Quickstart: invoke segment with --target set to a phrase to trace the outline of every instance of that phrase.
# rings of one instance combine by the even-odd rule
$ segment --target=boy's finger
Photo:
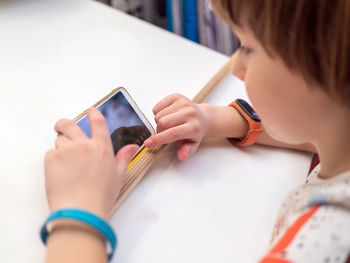
[[[193,142],[188,141],[180,143],[179,150],[178,148],[177,155],[178,159],[182,161],[183,160],[185,160],[194,153],[195,153],[198,148],[199,144],[198,142]]]
[[[157,113],[171,105],[172,103],[181,97],[181,95],[177,94],[173,94],[166,97],[157,103],[153,108],[153,112],[156,116]]]
[[[153,147],[157,147],[164,144],[167,144],[181,140],[187,139],[191,139],[193,138],[189,138],[192,130],[189,124],[185,123],[185,124],[168,129],[151,137],[144,142],[145,146],[148,147],[152,148]]]
[[[67,137],[63,135],[59,135],[59,137],[58,135],[55,142],[55,146],[57,149],[62,147],[62,146],[66,144],[70,141]]]
[[[92,139],[97,139],[103,141],[109,142],[111,140],[110,137],[105,119],[101,112],[95,108],[90,108],[88,111],[88,117],[90,122],[92,137]]]
[[[78,125],[71,120],[65,119],[60,119],[55,125],[54,129],[57,133],[62,134],[68,137],[70,139],[74,139],[72,140],[79,139],[85,139],[87,138],[85,134],[83,132]]]
[[[116,157],[115,158],[118,175],[122,176],[123,175],[124,175],[128,165],[131,161],[133,157],[137,152],[139,150],[139,146],[135,144],[131,144],[131,145],[124,146],[123,148],[119,150]]]
[[[159,120],[165,116],[175,112],[177,111],[177,108],[175,104],[174,103],[172,104],[158,112],[155,116],[154,119],[157,124]]]
[[[186,120],[182,112],[174,112],[176,113],[172,113],[161,118],[157,123],[157,132],[161,132],[168,129],[173,127],[178,126],[185,123],[186,121]]]

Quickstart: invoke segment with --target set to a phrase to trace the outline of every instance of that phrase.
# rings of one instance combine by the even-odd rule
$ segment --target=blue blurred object
[[[172,6],[172,0],[166,0],[166,8],[167,24],[167,29],[172,32],[173,32],[173,23]]]
[[[198,43],[198,34],[197,15],[197,11],[196,0],[183,0],[182,4],[183,8],[183,18],[184,36],[188,39]]]

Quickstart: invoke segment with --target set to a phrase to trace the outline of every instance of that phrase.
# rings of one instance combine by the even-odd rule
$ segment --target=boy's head
[[[290,69],[297,69],[304,76],[307,81],[313,82],[323,88],[330,94],[349,104],[350,104],[350,9],[350,0],[338,0],[332,1],[324,0],[212,0],[213,7],[221,17],[233,27],[248,27],[270,55],[278,55]]]
[[[350,108],[350,1],[344,0],[331,1],[326,0],[211,0],[213,8],[231,27],[241,42],[242,47],[235,55],[233,73],[245,81],[247,92],[255,108],[262,118],[266,127],[275,138],[291,143],[300,143],[312,141],[313,133],[307,123],[312,120],[328,116],[331,120],[330,111],[335,115],[337,106]]]

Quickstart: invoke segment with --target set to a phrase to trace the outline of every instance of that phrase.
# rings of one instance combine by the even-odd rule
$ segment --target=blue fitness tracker
[[[99,217],[87,211],[78,209],[61,209],[63,210],[58,210],[52,213],[47,219],[42,227],[40,233],[41,239],[45,245],[49,234],[47,227],[48,223],[54,220],[59,219],[70,219],[82,222],[94,228],[98,231],[108,240],[110,245],[111,251],[108,256],[108,260],[111,260],[113,256],[117,243],[117,239],[115,234],[113,230],[108,223]]]

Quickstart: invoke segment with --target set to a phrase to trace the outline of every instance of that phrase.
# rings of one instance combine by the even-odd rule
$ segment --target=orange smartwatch
[[[262,129],[261,121],[259,117],[255,111],[253,109],[245,100],[241,99],[236,99],[236,100],[232,102],[232,103],[228,105],[231,106],[235,108],[249,124],[249,130],[247,135],[244,139],[228,138],[228,139],[231,143],[237,146],[248,146],[254,144],[257,140],[260,134],[263,130]]]

